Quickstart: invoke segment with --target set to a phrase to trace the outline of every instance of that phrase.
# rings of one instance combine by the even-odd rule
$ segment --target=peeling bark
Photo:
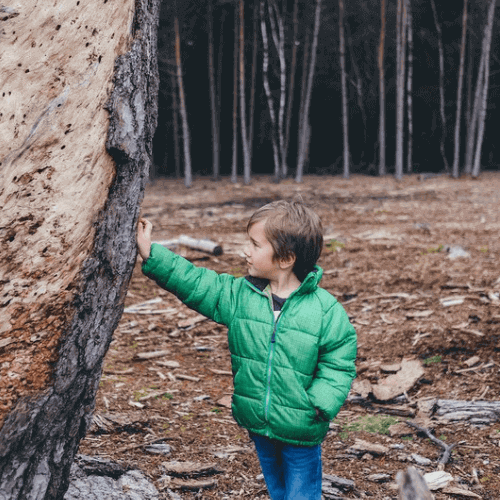
[[[2,53],[0,78],[9,98],[3,101],[1,110],[14,118],[0,123],[0,151],[7,152],[0,165],[0,204],[3,208],[0,218],[0,280],[2,287],[0,298],[0,341],[8,337],[16,340],[0,348],[0,499],[62,499],[67,489],[70,469],[80,441],[89,426],[105,354],[123,309],[123,301],[136,257],[135,227],[151,162],[152,137],[156,126],[158,83],[156,53],[156,32],[159,15],[159,0],[99,3],[100,15],[95,17],[96,4],[80,2],[69,5],[57,0],[51,6],[30,0],[18,7],[18,15],[8,20]]]

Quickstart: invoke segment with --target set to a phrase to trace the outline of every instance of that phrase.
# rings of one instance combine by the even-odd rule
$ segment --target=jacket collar
[[[322,277],[323,273],[323,269],[316,264],[314,270],[309,273],[303,281],[300,286],[295,293],[299,295],[311,293],[315,291]],[[269,284],[269,280],[248,275],[244,277],[248,282],[260,291],[263,292],[268,285]]]

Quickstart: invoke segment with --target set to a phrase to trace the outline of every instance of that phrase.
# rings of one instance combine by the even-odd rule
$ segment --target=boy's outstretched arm
[[[137,240],[138,250],[140,255],[145,262],[148,259],[150,254],[151,244],[152,224],[146,218],[141,218],[138,223],[137,232]]]
[[[158,285],[174,294],[189,307],[195,310],[219,323],[227,324],[234,308],[234,300],[233,287],[235,283],[235,278],[227,274],[219,274],[212,270],[196,266],[187,260],[160,245],[151,242],[152,224],[142,217],[139,222],[137,230],[137,242],[139,253],[143,259],[142,270],[144,274],[155,281]]]

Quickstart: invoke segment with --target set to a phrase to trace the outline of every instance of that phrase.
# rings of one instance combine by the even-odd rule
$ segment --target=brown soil
[[[374,382],[385,377],[378,365],[399,362],[406,357],[423,361],[426,375],[408,391],[403,410],[416,412],[416,402],[429,398],[499,401],[500,303],[493,293],[500,291],[500,239],[500,174],[485,174],[478,180],[412,176],[398,182],[391,178],[354,177],[349,180],[333,177],[308,177],[300,186],[290,180],[277,185],[266,178],[254,180],[250,186],[200,179],[188,191],[180,181],[164,180],[148,187],[142,213],[154,223],[154,240],[170,239],[183,234],[222,242],[225,252],[218,258],[182,247],[176,250],[198,265],[239,276],[247,272],[240,253],[245,240],[245,222],[256,208],[276,198],[288,199],[299,193],[322,217],[328,239],[319,263],[326,272],[321,284],[343,303],[358,333],[358,377]],[[232,421],[230,411],[225,405],[233,390],[230,366],[224,327],[207,320],[182,329],[196,314],[142,275],[136,265],[125,306],[160,297],[163,301],[150,307],[168,311],[158,314],[124,314],[104,363],[104,370],[95,413],[102,416],[119,414],[127,425],[102,433],[95,426],[81,445],[79,452],[99,456],[145,471],[168,498],[162,463],[174,460],[217,464],[216,486],[196,493],[177,489],[182,498],[268,498],[248,435]],[[410,437],[394,437],[361,429],[364,416],[387,417],[374,411],[375,406],[345,403],[323,445],[324,472],[355,481],[357,491],[345,493],[345,498],[370,497],[381,500],[397,498],[397,491],[389,487],[397,472],[412,464],[402,458],[415,452],[432,460],[432,465],[421,467],[424,472],[436,471],[441,451],[428,439],[410,430]],[[500,424],[479,428],[466,424],[448,424],[434,420],[433,433],[448,444],[458,443],[446,468],[461,486],[487,499],[499,499],[500,483]],[[387,446],[390,452],[380,456],[349,457],[345,452],[357,438]],[[173,450],[169,456],[156,456],[132,445],[164,437]],[[471,257],[450,259],[445,245],[460,245]],[[168,350],[164,357],[138,362],[137,353]],[[439,299],[452,296],[465,297],[462,304],[444,307]],[[236,446],[245,450],[219,458],[212,452]],[[367,477],[378,472],[390,474],[390,482],[376,483]],[[473,356],[480,358],[470,371],[464,362]],[[436,499],[461,497],[436,491]],[[159,392],[168,394],[145,400],[139,398]],[[177,361],[178,368],[159,364],[166,361]],[[403,450],[389,447],[394,444],[404,445]],[[183,374],[199,380],[181,379]]]

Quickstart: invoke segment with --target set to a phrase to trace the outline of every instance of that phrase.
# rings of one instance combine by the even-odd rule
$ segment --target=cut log
[[[446,400],[436,400],[434,407],[433,417],[437,417],[441,420],[453,423],[456,422],[468,422],[475,425],[489,425],[500,420],[500,401],[468,401]]]
[[[157,116],[158,78],[156,48],[160,0],[86,1],[79,2],[26,0],[12,3],[15,14],[2,19],[2,56],[0,60],[3,116],[10,116],[0,122],[0,280],[2,284],[0,338],[16,339],[0,348],[0,499],[30,498],[62,499],[68,487],[70,469],[79,443],[90,424],[105,354],[123,310],[123,302],[136,258],[136,224],[151,163],[152,142]]]

